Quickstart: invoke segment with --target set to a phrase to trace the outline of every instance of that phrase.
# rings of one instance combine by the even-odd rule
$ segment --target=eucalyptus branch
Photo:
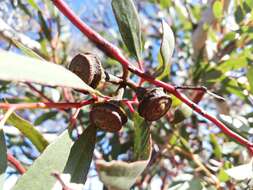
[[[40,97],[49,102],[53,102],[53,100],[52,100],[45,95],[35,87],[31,84],[27,82],[26,81],[27,86],[32,90],[37,93]]]
[[[62,109],[76,108],[80,108],[86,105],[87,105],[91,104],[95,102],[95,99],[88,99],[90,100],[85,100],[81,102],[73,103],[60,103],[46,102],[28,103],[20,103],[14,104],[4,103],[0,103],[0,108],[3,109],[13,109],[17,110],[22,109],[39,109],[37,108],[44,109],[49,109],[53,108]]]
[[[244,138],[227,127],[220,121],[214,116],[206,112],[200,107],[175,88],[175,86],[153,78],[134,66],[126,59],[118,48],[109,42],[105,39],[99,34],[91,28],[78,17],[74,13],[63,0],[52,0],[55,5],[74,25],[85,35],[103,51],[116,60],[120,62],[123,67],[128,70],[149,82],[157,86],[164,88],[168,92],[175,96],[191,108],[197,113],[203,117],[210,121],[220,128],[225,134],[237,141],[241,144],[247,147],[253,155],[253,143]]]
[[[17,170],[20,174],[24,174],[26,171],[26,170],[22,165],[14,156],[9,153],[7,155],[8,162],[10,162]]]
[[[108,73],[108,72],[105,71],[104,73],[105,75],[105,81],[108,82],[115,84],[122,85],[120,84],[124,84],[128,86],[133,89],[135,89],[139,86],[132,81],[130,79],[124,80],[121,78]]]

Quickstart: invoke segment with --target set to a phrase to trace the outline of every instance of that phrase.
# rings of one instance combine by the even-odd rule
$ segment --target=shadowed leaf
[[[136,9],[132,0],[112,0],[112,6],[114,14],[115,15],[122,38],[130,53],[136,56],[137,60],[140,61],[142,48],[141,39],[141,35],[140,24],[138,14]]]
[[[70,181],[76,183],[85,183],[92,159],[94,149],[96,141],[96,127],[92,126],[89,126],[74,144],[71,149],[70,154],[68,160],[64,169],[64,173],[71,174],[71,178]]]
[[[49,120],[50,119],[55,118],[55,116],[56,116],[58,112],[56,111],[51,111],[46,113],[45,113],[40,116],[35,120],[34,124],[35,126],[40,125],[45,121]]]
[[[160,50],[160,52],[162,59],[161,63],[158,67],[158,68],[155,72],[154,76],[157,77],[161,75],[165,72],[169,75],[170,73],[170,66],[171,60],[175,46],[175,40],[173,32],[168,24],[164,21],[162,21],[163,34],[162,39]]]
[[[134,124],[134,131],[135,129],[134,136],[134,160],[145,160],[149,158],[151,146],[150,131],[150,123],[149,123],[146,121],[136,113],[134,113],[134,120],[133,118]]]
[[[4,174],[7,167],[7,150],[5,142],[4,134],[2,129],[0,126],[0,189],[3,189],[4,178],[5,178]]]

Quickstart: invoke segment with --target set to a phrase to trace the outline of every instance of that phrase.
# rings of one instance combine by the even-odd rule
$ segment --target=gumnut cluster
[[[170,96],[164,92],[163,88],[147,88],[139,87],[135,89],[139,102],[138,109],[139,115],[143,117],[146,121],[155,121],[159,119],[167,113],[171,106],[172,100]],[[118,132],[127,121],[127,116],[120,103],[120,100],[111,100],[109,101],[94,103],[92,106],[89,115],[91,124],[92,124],[103,130],[110,132]],[[70,62],[69,69],[78,76],[87,84],[93,88],[96,88],[99,84],[104,75],[104,70],[100,61],[97,56],[89,52],[76,55]]]

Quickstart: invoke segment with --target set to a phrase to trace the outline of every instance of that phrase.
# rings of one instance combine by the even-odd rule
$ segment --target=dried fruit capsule
[[[94,88],[96,88],[102,78],[103,69],[101,63],[97,57],[94,54],[90,53],[82,53],[84,54],[79,54],[74,57],[71,62],[69,66],[69,69],[78,76],[87,84]]]
[[[113,102],[102,102],[104,103],[100,103],[94,104],[90,112],[90,119],[91,123],[104,130],[110,132],[116,132],[118,131],[123,127],[121,126],[127,122],[127,117],[125,113],[121,108],[120,106]]]
[[[139,104],[138,110],[139,114],[143,117],[148,121],[154,121],[159,119],[164,115],[165,115],[171,106],[172,100],[170,96],[166,94],[165,93],[162,88],[150,88],[152,89],[139,88],[137,91],[137,95],[140,103]]]

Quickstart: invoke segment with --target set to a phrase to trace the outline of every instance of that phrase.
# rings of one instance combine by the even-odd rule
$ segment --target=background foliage
[[[133,189],[219,189],[252,189],[252,163],[246,149],[222,133],[217,127],[198,116],[193,114],[189,108],[173,97],[173,106],[166,116],[156,122],[146,124],[136,113],[131,113],[125,105],[125,109],[129,117],[128,122],[119,133],[108,133],[101,131],[95,132],[88,128],[89,123],[88,118],[89,106],[83,107],[78,116],[77,131],[87,131],[74,144],[66,133],[59,136],[68,126],[75,109],[62,110],[52,109],[26,109],[12,114],[4,125],[0,124],[0,129],[3,128],[6,145],[5,147],[2,129],[0,130],[1,154],[7,151],[15,156],[28,170],[21,178],[15,168],[9,165],[5,173],[6,159],[1,156],[0,163],[0,184],[5,179],[4,189],[9,189],[19,176],[20,179],[14,189],[24,189],[33,185],[54,184],[56,179],[50,173],[50,166],[59,172],[64,171],[73,174],[72,182],[80,184],[88,171],[86,164],[91,160],[86,152],[92,152],[94,147],[87,142],[96,142],[92,165],[87,176],[86,189],[97,189],[99,177],[104,181],[108,174],[113,174],[111,181],[119,179],[117,168],[110,171],[114,166],[108,168],[101,159],[108,161],[114,160],[133,161],[134,166],[114,163],[120,170],[124,181],[129,178],[135,181],[135,175],[130,172],[134,167],[137,174],[147,165],[148,156],[141,157],[143,149],[138,147],[138,140],[145,131],[138,131],[138,127],[149,125],[153,143],[152,155],[148,166],[134,185]],[[212,92],[224,97],[226,101],[222,101],[206,94],[199,104],[208,112],[212,113],[233,130],[252,141],[253,68],[252,62],[253,58],[253,0],[209,0],[180,0],[176,1],[164,0],[140,0],[134,2],[139,16],[142,42],[141,47],[136,43],[126,43],[127,36],[121,36],[117,24],[121,20],[112,16],[120,9],[114,4],[114,11],[109,0],[90,1],[66,1],[85,22],[111,42],[123,49],[125,55],[135,62],[135,58],[144,60],[144,66],[147,73],[155,73],[159,80],[177,85],[205,86]],[[112,74],[119,76],[122,72],[120,64],[103,54],[60,14],[50,1],[42,0],[21,0],[9,1],[0,1],[0,48],[38,59],[50,61],[66,67],[75,54],[90,50],[99,56],[105,69]],[[0,94],[1,102],[17,103],[26,102],[52,101],[56,102],[77,101],[87,99],[86,95],[70,89],[73,80],[76,86],[84,85],[69,75],[69,86],[59,83],[66,83],[66,78],[52,73],[48,69],[48,75],[56,78],[41,85],[33,84],[28,81],[20,83],[0,81]],[[175,38],[175,49],[171,60],[165,62],[164,54],[160,55],[160,44],[164,45],[162,21],[170,24]],[[5,55],[0,61],[9,60],[7,69],[0,71],[4,73],[13,70],[14,65],[23,63],[23,57]],[[97,88],[101,93],[113,96],[118,86],[104,83]],[[48,178],[32,180],[31,177],[43,172]],[[134,96],[132,90],[127,89],[123,97],[130,99]],[[194,97],[194,91],[183,91],[187,96]],[[98,167],[101,172],[97,174],[94,162],[99,159]],[[42,65],[34,76],[47,69]],[[51,81],[62,87],[48,87]],[[137,82],[138,78],[134,75],[130,78]],[[134,38],[138,38],[139,33],[134,33]],[[5,113],[0,110],[2,120]],[[48,146],[48,142],[58,139]],[[68,164],[77,166],[71,169]]]

